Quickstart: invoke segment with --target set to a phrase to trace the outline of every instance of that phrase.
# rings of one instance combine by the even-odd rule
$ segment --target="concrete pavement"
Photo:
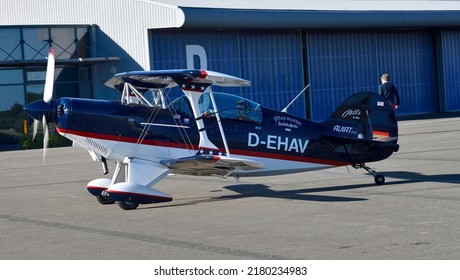
[[[238,184],[233,179],[181,176],[170,176],[157,184],[156,188],[173,196],[174,200],[170,203],[142,205],[135,211],[124,211],[115,205],[101,205],[86,191],[86,184],[93,179],[104,177],[100,164],[92,161],[87,152],[78,148],[61,148],[49,149],[46,164],[42,165],[41,150],[0,152],[0,259],[327,259],[460,259],[460,125],[460,118],[400,121],[400,150],[389,159],[369,165],[386,176],[386,184],[378,187],[365,171],[344,167],[292,175],[256,178],[242,178]],[[109,178],[115,168],[111,166]]]

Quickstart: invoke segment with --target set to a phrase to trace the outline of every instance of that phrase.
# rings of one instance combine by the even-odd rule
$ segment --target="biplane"
[[[143,71],[135,71],[116,74],[105,84],[119,91],[121,98],[117,101],[63,97],[53,101],[54,55],[50,50],[44,98],[25,106],[25,112],[34,119],[34,136],[38,121],[42,121],[44,129],[44,155],[48,139],[48,123],[53,122],[58,133],[73,141],[75,145],[88,150],[93,160],[101,162],[104,174],[108,173],[107,161],[116,162],[113,178],[99,178],[88,183],[87,189],[102,204],[117,204],[124,210],[136,209],[140,204],[145,204],[172,201],[171,196],[151,187],[171,173],[200,176],[214,176],[237,179],[248,176],[264,176],[294,173],[340,166],[351,166],[364,169],[372,175],[376,184],[383,184],[386,178],[369,167],[366,163],[384,160],[398,150],[398,127],[395,115],[389,103],[376,93],[362,92],[350,96],[326,120],[318,122],[300,118],[283,111],[277,111],[240,96],[222,92],[214,92],[212,87],[246,87],[252,84],[247,80],[213,71],[190,69]],[[182,95],[168,103],[168,91],[178,87]]]

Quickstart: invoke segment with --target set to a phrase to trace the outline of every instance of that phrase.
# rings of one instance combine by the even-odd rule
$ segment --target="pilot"
[[[246,101],[242,100],[238,100],[236,104],[236,118],[239,120],[244,120],[248,121],[252,119],[251,118],[247,116],[249,115],[247,114],[249,107]]]

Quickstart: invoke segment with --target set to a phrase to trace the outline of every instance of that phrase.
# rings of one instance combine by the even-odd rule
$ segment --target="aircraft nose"
[[[29,116],[37,120],[41,121],[43,116],[44,114],[49,122],[55,121],[54,120],[54,101],[51,101],[48,103],[43,100],[37,100],[25,106],[24,110]]]

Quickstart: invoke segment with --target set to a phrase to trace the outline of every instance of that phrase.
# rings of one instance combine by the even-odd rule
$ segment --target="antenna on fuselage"
[[[288,106],[289,108],[298,98],[298,96],[299,98],[301,94],[302,95],[310,85],[309,83],[293,100],[283,109],[282,108],[281,112],[286,113],[287,113]]]

